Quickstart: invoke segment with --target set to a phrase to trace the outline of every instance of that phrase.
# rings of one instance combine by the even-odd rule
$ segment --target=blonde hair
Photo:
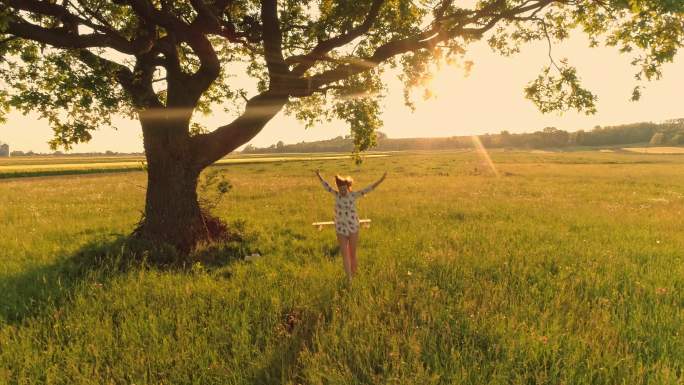
[[[335,177],[335,181],[338,188],[339,190],[345,184],[350,191],[353,183],[353,178],[349,176],[343,177],[339,176],[341,175],[336,175]]]

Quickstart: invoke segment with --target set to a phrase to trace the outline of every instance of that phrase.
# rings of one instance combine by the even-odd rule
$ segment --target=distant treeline
[[[497,134],[480,135],[479,139],[486,148],[529,148],[533,149],[574,147],[581,146],[601,146],[624,145],[648,142],[653,145],[684,145],[684,118],[669,120],[663,123],[646,122],[604,127],[597,126],[589,131],[570,132],[551,127],[531,133],[514,134],[504,130]],[[473,136],[459,136],[436,138],[388,138],[384,133],[378,132],[377,144],[372,150],[383,151],[410,150],[435,150],[469,148],[473,147]],[[259,148],[251,145],[246,146],[242,153],[299,153],[322,152],[349,152],[353,150],[353,142],[351,136],[339,136],[333,139],[311,142],[302,142],[295,144],[285,144],[281,141],[269,147]]]

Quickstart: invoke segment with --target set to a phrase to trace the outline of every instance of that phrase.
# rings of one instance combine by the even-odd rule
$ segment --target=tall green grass
[[[116,263],[127,252],[121,238],[133,229],[143,207],[145,178],[142,173],[1,181],[0,295],[0,384],[387,384],[683,384],[684,376],[684,157],[589,153],[535,154],[496,152],[492,155],[502,177],[494,178],[475,153],[402,155],[368,160],[359,169],[347,160],[238,165],[217,169],[230,180],[234,188],[217,207],[218,215],[242,226],[249,243],[203,250],[216,255],[217,264],[196,264],[183,270],[133,266],[122,268]],[[361,230],[360,273],[351,284],[346,283],[333,232],[315,230],[310,222],[332,219],[332,201],[310,171],[319,168],[329,177],[338,172],[355,176],[358,189],[388,170],[388,180],[359,203],[360,213],[373,220],[371,228]],[[263,257],[244,263],[242,256],[257,252]]]

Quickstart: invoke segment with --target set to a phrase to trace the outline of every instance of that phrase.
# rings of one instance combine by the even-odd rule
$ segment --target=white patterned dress
[[[373,190],[375,186],[372,185],[358,191],[353,191],[343,195],[329,186],[327,182],[321,179],[321,182],[324,188],[335,196],[335,220],[334,218],[336,232],[341,235],[347,237],[358,232],[359,230],[359,220],[355,205],[356,200]]]

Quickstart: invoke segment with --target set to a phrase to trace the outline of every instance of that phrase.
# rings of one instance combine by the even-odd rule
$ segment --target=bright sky
[[[536,77],[543,66],[548,64],[547,45],[543,41],[527,46],[521,53],[511,57],[502,57],[492,52],[485,43],[472,44],[465,58],[474,62],[470,75],[465,78],[462,68],[442,68],[434,77],[433,88],[436,98],[426,101],[418,100],[416,112],[411,112],[403,103],[402,88],[398,80],[388,77],[389,97],[384,100],[383,131],[390,137],[429,137],[497,133],[504,129],[513,132],[529,132],[552,126],[570,131],[590,129],[596,125],[611,125],[644,121],[657,121],[684,117],[684,54],[680,54],[672,65],[665,65],[663,80],[647,83],[640,102],[628,101],[635,83],[632,77],[636,69],[629,65],[630,58],[611,48],[589,48],[586,39],[579,34],[553,49],[554,58],[559,59],[566,57],[576,66],[585,86],[599,96],[597,115],[590,116],[570,112],[563,114],[540,114],[534,105],[523,96],[523,89],[527,83]],[[287,143],[325,139],[349,133],[344,122],[331,122],[306,130],[299,122],[281,113],[269,123],[266,127],[251,143],[260,147],[267,146],[281,140]],[[8,142],[13,150],[49,152],[47,143],[52,134],[47,122],[13,112],[5,125],[0,126],[0,141]],[[74,147],[74,152],[100,151],[137,152],[143,150],[139,123],[117,118],[118,131],[105,129],[94,132],[92,142]],[[228,123],[231,118],[222,112],[202,119],[202,123],[211,128]]]

